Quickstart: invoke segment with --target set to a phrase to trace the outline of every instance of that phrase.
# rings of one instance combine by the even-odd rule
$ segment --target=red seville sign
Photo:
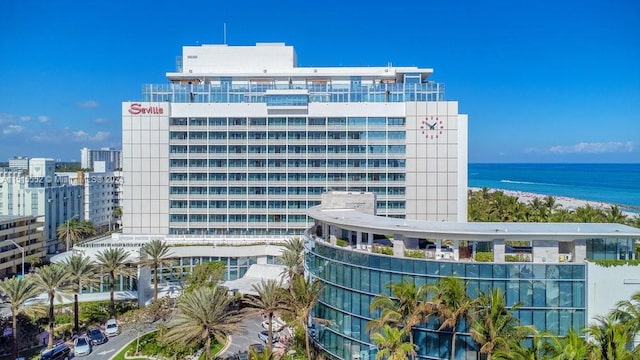
[[[156,106],[143,107],[140,103],[132,103],[129,108],[128,112],[133,115],[146,114],[157,114],[159,115],[164,113],[164,109],[162,107]]]

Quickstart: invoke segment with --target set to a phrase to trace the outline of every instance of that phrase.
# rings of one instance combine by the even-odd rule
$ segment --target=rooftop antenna
[[[226,23],[227,22],[223,23],[223,44],[227,45],[226,34]]]

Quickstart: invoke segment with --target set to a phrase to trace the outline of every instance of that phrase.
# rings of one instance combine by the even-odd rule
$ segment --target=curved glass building
[[[508,306],[522,305],[515,314],[523,325],[533,325],[539,330],[566,336],[569,330],[581,331],[594,316],[605,313],[619,300],[640,289],[640,285],[631,280],[636,276],[632,267],[606,268],[590,263],[589,259],[633,259],[633,244],[640,236],[640,230],[619,224],[479,223],[455,223],[415,221],[379,217],[372,214],[373,194],[331,193],[323,197],[323,205],[312,208],[307,212],[317,223],[306,234],[307,243],[306,266],[310,275],[321,280],[326,286],[313,316],[330,321],[331,326],[319,326],[315,339],[316,343],[333,357],[341,359],[372,359],[376,350],[366,330],[366,323],[377,315],[369,312],[370,301],[378,294],[391,295],[387,285],[409,278],[417,285],[435,282],[442,277],[455,276],[468,282],[468,295],[476,297],[479,289],[485,292],[498,287],[504,292]],[[436,320],[414,327],[413,334],[419,359],[450,359],[451,331],[438,331],[439,324]],[[456,359],[477,359],[478,347],[471,338],[467,324],[461,322],[457,328]],[[479,262],[472,260],[482,248],[493,254],[494,262]],[[615,287],[604,298],[599,287]],[[393,255],[380,254],[382,248],[387,248]],[[529,244],[515,249],[509,243]],[[423,254],[424,258],[409,258],[416,253]]]

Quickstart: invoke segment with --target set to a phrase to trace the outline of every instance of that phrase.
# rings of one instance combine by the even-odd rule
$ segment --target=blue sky
[[[460,101],[460,111],[469,114],[469,162],[640,162],[640,2],[633,0],[537,1],[374,1],[360,2],[336,1],[191,1],[187,2],[138,0],[132,1],[6,0],[0,6],[0,162],[15,155],[42,156],[78,161],[81,147],[121,147],[120,102],[140,99],[143,83],[166,83],[165,72],[175,70],[175,60],[184,44],[223,43],[223,24],[227,23],[227,44],[250,45],[260,42],[283,42],[296,48],[299,66],[381,66],[391,62],[397,66],[434,67],[432,80],[446,84],[446,98]]]

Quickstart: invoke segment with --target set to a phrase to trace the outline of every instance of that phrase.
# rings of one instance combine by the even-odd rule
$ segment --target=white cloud
[[[25,115],[23,116],[21,116],[20,119],[21,121],[26,122],[30,121],[32,119],[31,116]]]
[[[79,130],[77,131],[72,131],[71,133],[74,138],[75,141],[103,141],[107,139],[110,135],[110,132],[100,131],[97,132],[93,135],[92,135],[88,133],[83,130]]]
[[[15,121],[15,119],[14,115],[5,113],[0,113],[0,124],[7,123],[11,123]]]
[[[3,135],[7,135],[21,133],[24,129],[25,128],[19,125],[9,125],[1,130]]]
[[[100,106],[100,105],[97,101],[93,100],[88,100],[86,101],[77,103],[77,106],[84,108],[95,108]]]
[[[39,117],[37,118],[40,123],[45,123],[49,121],[50,119],[49,117],[44,115],[39,115],[41,116],[37,116]]]
[[[96,118],[95,120],[94,118],[94,123],[97,124],[104,124],[108,122],[108,120],[104,118]]]
[[[612,153],[629,152],[633,152],[633,142],[629,141],[625,142],[583,142],[572,145],[559,145],[551,147],[548,151],[552,153],[559,154],[584,153],[591,154]]]

